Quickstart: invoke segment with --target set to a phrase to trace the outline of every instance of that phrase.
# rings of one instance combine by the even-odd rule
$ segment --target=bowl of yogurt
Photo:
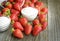
[[[0,18],[0,32],[7,30],[9,28],[11,20],[10,19],[10,18],[3,16],[1,17]]]
[[[33,21],[37,16],[38,14],[38,10],[36,8],[30,7],[25,7],[27,8],[23,8],[21,11],[22,15],[28,19],[29,21]]]

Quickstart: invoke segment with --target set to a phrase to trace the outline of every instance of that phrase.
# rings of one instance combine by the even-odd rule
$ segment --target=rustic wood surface
[[[10,27],[7,31],[0,33],[0,41],[60,41],[60,18],[59,20],[60,16],[60,0],[42,0],[46,5],[46,7],[47,5],[49,10],[48,15],[48,27],[45,31],[41,32],[38,36],[34,37],[32,35],[26,36],[25,34],[23,39],[19,39],[15,38],[11,35],[11,30],[10,32],[11,28],[11,25]]]

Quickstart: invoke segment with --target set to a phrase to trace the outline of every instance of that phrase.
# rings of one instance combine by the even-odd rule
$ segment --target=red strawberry
[[[45,20],[42,25],[42,30],[45,30],[48,24],[47,20],[46,22]]]
[[[15,0],[8,0],[9,2],[13,2]]]
[[[24,30],[21,24],[19,23],[21,22],[15,22],[13,25],[14,28],[19,29],[22,31]]]
[[[6,12],[10,9],[6,8],[5,8],[1,11],[4,12]]]
[[[23,18],[19,18],[19,23],[20,21],[21,25],[25,26],[23,25],[27,24],[27,22],[28,22],[26,18],[22,17]]]
[[[38,1],[39,0],[31,0],[33,4],[34,3]]]
[[[17,15],[19,15],[19,11],[15,10],[16,9],[11,9],[11,13]]]
[[[35,25],[39,24],[39,20],[37,19],[36,18],[33,22],[33,25]]]
[[[13,35],[18,38],[22,38],[21,39],[23,38],[23,33],[20,31],[22,30],[16,29],[13,31]]]
[[[2,16],[1,12],[0,11],[0,16]]]
[[[12,8],[12,4],[10,2],[6,2],[5,6],[10,9]]]
[[[14,15],[16,14],[11,14],[10,18],[12,19],[10,20],[17,21],[18,21],[18,16]]]
[[[47,14],[48,13],[48,9],[46,8],[42,8],[41,10],[42,14]]]
[[[30,6],[28,4],[24,4],[23,7],[24,8]]]
[[[30,7],[34,7],[34,3],[30,3],[29,5]]]
[[[15,7],[13,8],[19,11],[20,11],[20,4],[18,3],[15,3],[13,6]]]
[[[38,16],[41,23],[45,21],[46,17],[47,16],[43,14],[39,14]]]
[[[15,2],[20,4],[20,8],[21,7],[24,5],[25,1],[26,0],[15,0]]]
[[[41,24],[40,26],[39,24],[34,26],[32,34],[35,36],[37,36],[42,30]]]
[[[29,2],[31,0],[25,0],[25,2]]]
[[[20,3],[24,0],[15,0],[15,2],[20,2]]]
[[[32,29],[32,25],[29,23],[27,23],[24,28],[25,34],[28,35],[31,33]]]
[[[35,6],[38,11],[38,15],[40,12],[41,7],[40,9],[40,7],[36,5],[37,6]]]
[[[42,7],[43,6],[43,2],[41,2],[37,1],[36,4],[38,6]]]

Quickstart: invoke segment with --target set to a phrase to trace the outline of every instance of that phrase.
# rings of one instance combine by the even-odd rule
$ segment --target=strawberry
[[[20,11],[20,4],[18,3],[16,3],[13,5],[14,9],[15,9],[19,11]]]
[[[25,0],[25,2],[29,2],[31,0]]]
[[[23,7],[24,8],[30,6],[28,4],[24,4]]]
[[[15,0],[15,2],[20,4],[20,8],[21,7],[24,5],[25,1],[26,0]]]
[[[12,4],[10,2],[6,2],[5,6],[10,9],[12,8]]]
[[[40,9],[40,7],[36,5],[35,7],[38,11],[38,15],[40,12],[41,7]]]
[[[43,14],[39,14],[38,16],[41,23],[45,21],[46,17],[47,16]]]
[[[14,15],[16,14],[11,14],[10,16],[11,20],[16,21],[18,21],[18,16]]]
[[[22,32],[24,30],[21,24],[19,23],[21,22],[15,22],[13,25],[14,28],[16,29],[20,29]]]
[[[38,1],[39,0],[31,0],[33,4],[34,3]]]
[[[32,25],[29,23],[27,23],[24,28],[25,34],[28,35],[31,33],[32,29]]]
[[[6,8],[2,9],[2,12],[4,16],[10,16],[11,15],[10,10],[9,8]]]
[[[30,7],[34,7],[34,3],[30,3],[29,5]]]
[[[0,12],[0,16],[2,16],[1,10]]]
[[[47,20],[46,22],[45,20],[42,24],[42,30],[45,30],[48,24]]]
[[[9,8],[6,8],[2,9],[2,12],[6,12],[10,9]]]
[[[18,16],[19,15],[19,11],[15,10],[16,9],[11,9],[11,13],[17,15]]]
[[[41,24],[40,26],[39,24],[34,26],[32,34],[35,36],[37,36],[42,30]]]
[[[22,39],[23,38],[23,34],[20,29],[16,29],[13,31],[13,35],[18,38]]]
[[[15,2],[20,2],[20,3],[24,0],[15,0]]]
[[[34,19],[36,20],[33,20],[33,25],[35,25],[39,24],[39,20],[38,19]]]
[[[42,14],[47,14],[48,13],[48,9],[46,8],[42,8],[41,11]]]
[[[41,8],[41,6],[42,8],[44,4],[43,3],[43,2],[38,1],[34,4]]]
[[[9,2],[13,2],[15,0],[8,0]]]
[[[21,25],[25,26],[23,25],[27,24],[27,22],[28,22],[26,18],[22,17],[23,18],[19,18],[19,23],[20,21]]]

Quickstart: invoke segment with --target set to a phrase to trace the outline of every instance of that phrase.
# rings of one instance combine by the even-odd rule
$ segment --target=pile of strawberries
[[[44,5],[44,3],[37,0],[9,0],[6,2],[5,0],[2,4],[4,7],[0,13],[0,16],[7,16],[11,18],[12,28],[13,28],[12,31],[14,32],[12,32],[15,37],[19,38],[23,38],[24,36],[23,35],[23,31],[26,35],[30,35],[32,33],[33,36],[37,36],[39,33],[46,29],[46,28],[48,24],[46,14],[47,16],[48,10]],[[29,22],[26,18],[22,16],[21,11],[22,8],[26,8],[24,7],[32,7],[38,9],[39,12],[37,18],[31,22]],[[33,12],[32,11],[32,13],[33,13]]]

